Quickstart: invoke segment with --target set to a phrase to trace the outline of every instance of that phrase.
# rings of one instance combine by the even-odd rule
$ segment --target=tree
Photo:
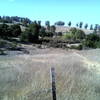
[[[41,25],[41,21],[38,21],[38,25],[42,26]]]
[[[50,31],[53,33],[55,33],[56,28],[53,24],[50,28]]]
[[[0,24],[0,37],[3,38],[7,38],[9,34],[8,33],[8,29],[10,27],[6,24]]]
[[[45,24],[45,26],[48,26],[46,27],[50,26],[50,21],[46,21]]]
[[[95,48],[100,47],[100,38],[97,34],[93,33],[88,35],[87,35],[85,40],[84,43],[85,46],[91,48]]]
[[[50,23],[51,22],[47,21],[46,20],[45,25],[47,29],[47,32],[51,31],[50,30]]]
[[[91,23],[90,28],[90,30],[93,30],[93,25]]]
[[[69,21],[68,26],[70,27],[72,23],[70,22],[72,21]]]
[[[77,27],[80,25],[77,23],[76,26]]]
[[[12,37],[19,37],[17,36],[21,35],[21,30],[20,25],[16,24],[17,25],[11,25],[10,27],[12,35]]]
[[[81,30],[77,30],[75,33],[76,39],[84,39],[86,35],[85,35],[84,31]]]
[[[21,34],[21,40],[25,41],[23,40],[27,41],[26,40],[29,42],[38,42],[39,38],[39,34],[41,27],[42,26],[38,24],[37,21],[34,21],[33,23],[29,25],[29,26],[25,31],[25,32]]]
[[[80,39],[84,39],[85,38],[85,34],[84,31],[74,28],[72,28],[70,29],[71,35],[73,40]]]
[[[83,22],[80,22],[79,27],[82,28],[83,24]]]
[[[55,23],[55,25],[60,26],[64,26],[66,24],[62,21],[59,21]]]
[[[88,24],[85,24],[84,28],[87,29],[88,28]]]
[[[94,33],[97,33],[98,25],[99,24],[95,24],[94,31]]]
[[[39,36],[43,38],[43,37],[47,36],[46,31],[46,29],[42,26],[39,33]]]
[[[74,36],[77,30],[76,28],[71,28],[70,31]]]
[[[98,31],[100,35],[100,25],[98,25]]]

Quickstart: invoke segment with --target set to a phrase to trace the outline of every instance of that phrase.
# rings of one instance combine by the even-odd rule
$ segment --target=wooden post
[[[51,76],[52,88],[52,96],[53,100],[56,100],[56,89],[55,76],[55,68],[51,68]]]

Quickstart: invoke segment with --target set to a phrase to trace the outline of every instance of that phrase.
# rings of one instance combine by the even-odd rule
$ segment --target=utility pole
[[[56,100],[56,88],[55,75],[55,68],[52,67],[51,70],[51,76],[52,88],[52,96],[53,100]]]

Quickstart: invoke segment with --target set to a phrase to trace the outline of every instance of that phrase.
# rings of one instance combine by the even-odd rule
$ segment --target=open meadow
[[[56,80],[57,96],[57,100],[100,100],[100,49],[79,51],[75,50],[66,50],[50,48],[44,49],[39,49],[30,47],[32,53],[30,54],[25,54],[9,56],[0,56],[0,100],[52,100],[51,88],[50,69],[52,67],[54,67],[56,71]]]

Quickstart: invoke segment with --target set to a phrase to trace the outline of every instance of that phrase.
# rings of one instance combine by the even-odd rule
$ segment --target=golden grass
[[[74,52],[66,51],[55,49],[54,50],[50,50],[49,52],[33,55],[20,55],[12,58],[12,57],[5,58],[6,60],[7,61],[4,60],[0,61],[0,97],[1,99],[0,100],[43,100],[52,100],[51,89],[50,73],[50,69],[51,67],[55,67],[56,71],[56,80],[57,96],[57,100],[99,100],[100,96],[99,90],[100,88],[100,78],[99,80],[100,75],[99,75],[96,73],[98,69],[95,70],[89,69],[87,62],[88,62],[86,58]]]

